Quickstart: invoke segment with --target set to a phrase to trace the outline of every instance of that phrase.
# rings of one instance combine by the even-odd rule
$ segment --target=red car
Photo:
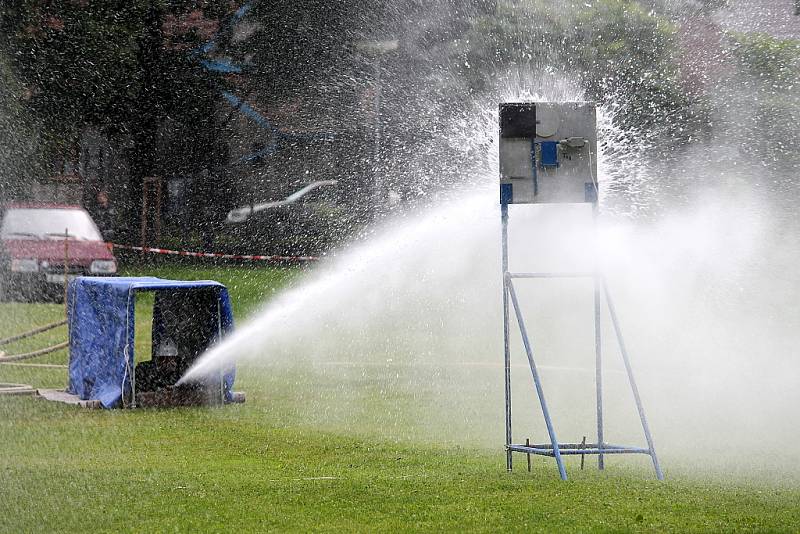
[[[0,213],[0,296],[20,296],[24,298],[49,297],[57,298],[62,295],[65,281],[65,259],[67,267],[66,274],[68,278],[83,275],[101,276],[115,274],[117,270],[116,260],[111,251],[104,242],[100,232],[89,214],[82,207],[68,205],[37,203],[15,203],[3,206]]]

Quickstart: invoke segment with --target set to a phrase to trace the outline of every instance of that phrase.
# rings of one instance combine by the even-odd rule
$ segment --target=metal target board
[[[596,110],[594,104],[586,102],[528,103],[501,103],[499,111],[500,134],[499,139],[500,182],[500,199],[503,204],[522,203],[574,203],[597,202],[597,163]]]
[[[527,455],[529,470],[531,455],[554,457],[561,478],[567,480],[564,457],[570,455],[580,455],[582,468],[585,455],[597,456],[598,469],[604,469],[605,455],[638,454],[650,456],[656,476],[660,481],[663,476],[637,387],[613,302],[604,277],[597,267],[592,271],[534,272],[509,270],[509,204],[576,203],[590,203],[594,223],[597,213],[596,109],[594,104],[584,102],[530,103],[501,103],[499,110],[500,211],[501,215],[501,256],[503,279],[503,319],[507,469],[511,472],[513,452]],[[594,317],[596,412],[596,441],[587,443],[586,437],[580,443],[559,442],[546,399],[533,348],[515,286],[524,281],[536,280],[543,281],[556,278],[569,279],[588,278],[594,282]],[[605,302],[645,437],[647,446],[618,445],[605,439],[603,396],[603,358],[601,313],[603,300]],[[548,440],[537,443],[515,441],[513,433],[511,382],[511,319],[512,311],[517,324],[547,431]]]

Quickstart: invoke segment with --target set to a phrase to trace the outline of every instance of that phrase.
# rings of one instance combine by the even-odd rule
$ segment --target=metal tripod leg
[[[513,466],[512,461],[512,452],[510,448],[512,441],[511,393],[510,358],[509,306],[508,299],[508,291],[506,277],[508,270],[508,205],[504,203],[501,206],[502,240],[501,239],[502,254],[503,290],[503,314],[504,348],[505,396],[505,421],[507,461],[507,470],[511,471]]]
[[[545,399],[538,372],[533,357],[532,350],[521,311],[510,275],[506,274],[505,281],[512,303],[531,371],[550,440],[561,479],[566,481],[567,477],[560,451],[559,445]]]
[[[600,283],[599,274],[596,273],[594,277],[594,312],[595,334],[596,370],[596,409],[597,431],[597,441],[598,447],[601,451],[604,446],[603,396],[602,355],[601,320],[601,306]],[[604,456],[601,452],[598,456],[598,470],[604,470]]]
[[[593,246],[594,273],[593,278],[595,345],[596,367],[596,408],[597,440],[598,448],[601,452],[598,456],[598,470],[604,470],[604,456],[602,452],[604,447],[604,428],[603,395],[602,350],[601,296],[600,288],[601,284],[600,273],[598,263],[598,244],[597,231],[598,205],[596,201],[592,207],[593,233],[594,233]]]
[[[658,480],[663,480],[664,478],[657,456],[638,390],[628,356],[614,307],[605,278],[602,278],[603,291],[606,299],[610,316],[615,332],[623,360],[638,412],[647,443],[649,451]]]

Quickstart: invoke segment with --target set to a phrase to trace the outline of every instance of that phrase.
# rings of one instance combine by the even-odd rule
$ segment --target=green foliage
[[[84,123],[113,124],[130,117],[139,87],[140,77],[136,54],[136,39],[141,30],[142,9],[138,3],[93,3],[90,7],[78,2],[61,1],[50,4],[28,0],[17,4],[9,19],[4,22],[9,34],[7,46],[13,53],[15,68],[24,82],[33,92],[32,109],[51,124],[53,129],[75,131]]]
[[[0,25],[3,37],[2,46],[10,58],[13,72],[30,95],[20,113],[41,122],[41,134],[51,161],[78,159],[82,132],[90,125],[116,142],[114,149],[124,157],[127,171],[120,173],[108,172],[107,181],[117,178],[122,183],[102,185],[119,191],[117,207],[127,223],[117,235],[122,239],[133,239],[141,209],[141,183],[144,176],[197,176],[203,173],[221,181],[213,171],[228,160],[219,117],[216,111],[220,100],[218,90],[221,80],[201,67],[191,51],[211,36],[219,26],[218,17],[228,14],[232,7],[223,0],[198,3],[189,1],[141,0],[130,2],[90,2],[71,0],[12,0],[5,6]],[[224,192],[225,184],[214,183],[194,190],[199,192],[193,200],[203,206],[221,204],[202,192],[215,187]],[[39,174],[44,179],[53,172],[52,168]]]
[[[792,39],[777,39],[766,34],[756,33],[729,33],[735,56],[742,66],[753,76],[761,78],[767,78],[773,83],[788,88],[794,87],[800,77],[800,40]]]
[[[568,13],[551,3],[537,0],[520,2],[499,2],[493,13],[479,15],[473,19],[469,29],[456,43],[466,62],[460,62],[466,67],[460,70],[474,89],[481,90],[490,87],[495,76],[511,69],[525,69],[531,66],[560,68],[568,31],[566,26],[570,20]]]
[[[575,40],[572,45],[576,52],[582,52],[581,58],[597,71],[649,72],[667,63],[672,39],[676,29],[669,22],[652,12],[646,12],[638,3],[631,0],[600,0],[578,13]]]
[[[167,47],[172,41],[161,40],[162,25],[168,16],[178,18],[196,4],[192,2],[94,2],[19,0],[10,4],[1,23],[6,37],[4,46],[12,60],[15,74],[32,94],[26,107],[47,124],[45,131],[56,144],[72,142],[79,131],[87,124],[97,124],[113,131],[134,132],[141,128],[142,115],[169,116],[183,122],[194,124],[201,133],[208,130],[209,105],[205,101],[217,95],[209,94],[210,77],[190,60],[185,49],[174,51]],[[222,2],[208,2],[204,7],[209,18],[222,9]],[[195,46],[201,42],[201,38],[190,30],[183,46]],[[146,41],[153,31],[158,42]],[[144,92],[154,98],[142,100]],[[195,160],[195,153],[187,159]]]
[[[18,196],[40,171],[40,148],[36,134],[38,125],[25,112],[25,89],[15,76],[7,55],[0,47],[0,155],[0,202]]]
[[[657,129],[664,124],[664,117],[682,113],[688,115],[692,104],[680,84],[676,64],[673,60],[676,52],[676,28],[669,20],[653,11],[645,11],[640,4],[631,0],[601,0],[579,13],[570,43],[573,65],[585,73],[585,81],[589,97],[601,101],[612,100],[620,106],[619,120],[626,128]]]
[[[686,139],[706,121],[704,105],[688,96],[681,85],[675,60],[677,30],[667,17],[655,9],[645,9],[641,3],[631,0],[601,0],[567,6],[538,0],[508,1],[498,2],[496,12],[475,17],[470,29],[460,41],[463,56],[473,68],[461,70],[472,87],[478,90],[491,86],[492,78],[510,69],[528,69],[534,72],[561,72],[579,77],[589,99],[614,104],[616,122],[629,129],[658,130],[663,126],[665,116],[682,116],[681,124],[684,131],[670,132],[671,139]]]
[[[800,39],[777,39],[765,34],[751,33],[730,33],[729,38],[734,57],[740,66],[743,79],[738,79],[734,87],[741,88],[732,96],[745,109],[754,109],[756,120],[740,127],[732,134],[739,137],[756,150],[764,163],[775,170],[796,171],[800,166],[800,154],[794,148],[800,116],[800,91],[797,84],[800,79]]]

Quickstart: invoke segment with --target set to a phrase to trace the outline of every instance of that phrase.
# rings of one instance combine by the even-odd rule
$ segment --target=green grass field
[[[514,474],[506,473],[504,451],[438,445],[427,439],[393,438],[368,425],[355,432],[338,431],[336,425],[314,426],[297,407],[313,388],[337,387],[320,376],[302,377],[288,372],[259,376],[241,367],[236,388],[247,391],[248,403],[220,408],[113,411],[82,410],[30,397],[0,397],[0,532],[66,532],[307,531],[523,531],[530,532],[709,531],[800,532],[800,490],[782,485],[692,479],[667,469],[667,481],[658,483],[646,467],[618,462],[603,473],[569,464],[570,481],[561,483],[551,462],[535,460],[532,474],[525,471],[522,457]],[[271,269],[164,267],[126,272],[176,278],[217,279],[229,286],[238,320],[253,312],[272,292],[296,279],[297,270]],[[4,303],[0,305],[0,337],[59,318],[64,313],[60,305]],[[64,387],[65,368],[0,365],[0,382],[23,382],[39,387]],[[35,340],[7,347],[11,353],[63,339],[63,327]],[[67,362],[63,351],[31,362],[58,365]],[[141,320],[136,343],[146,344],[147,320]],[[148,304],[143,298],[140,311],[146,314]],[[367,405],[378,411],[380,402]]]

